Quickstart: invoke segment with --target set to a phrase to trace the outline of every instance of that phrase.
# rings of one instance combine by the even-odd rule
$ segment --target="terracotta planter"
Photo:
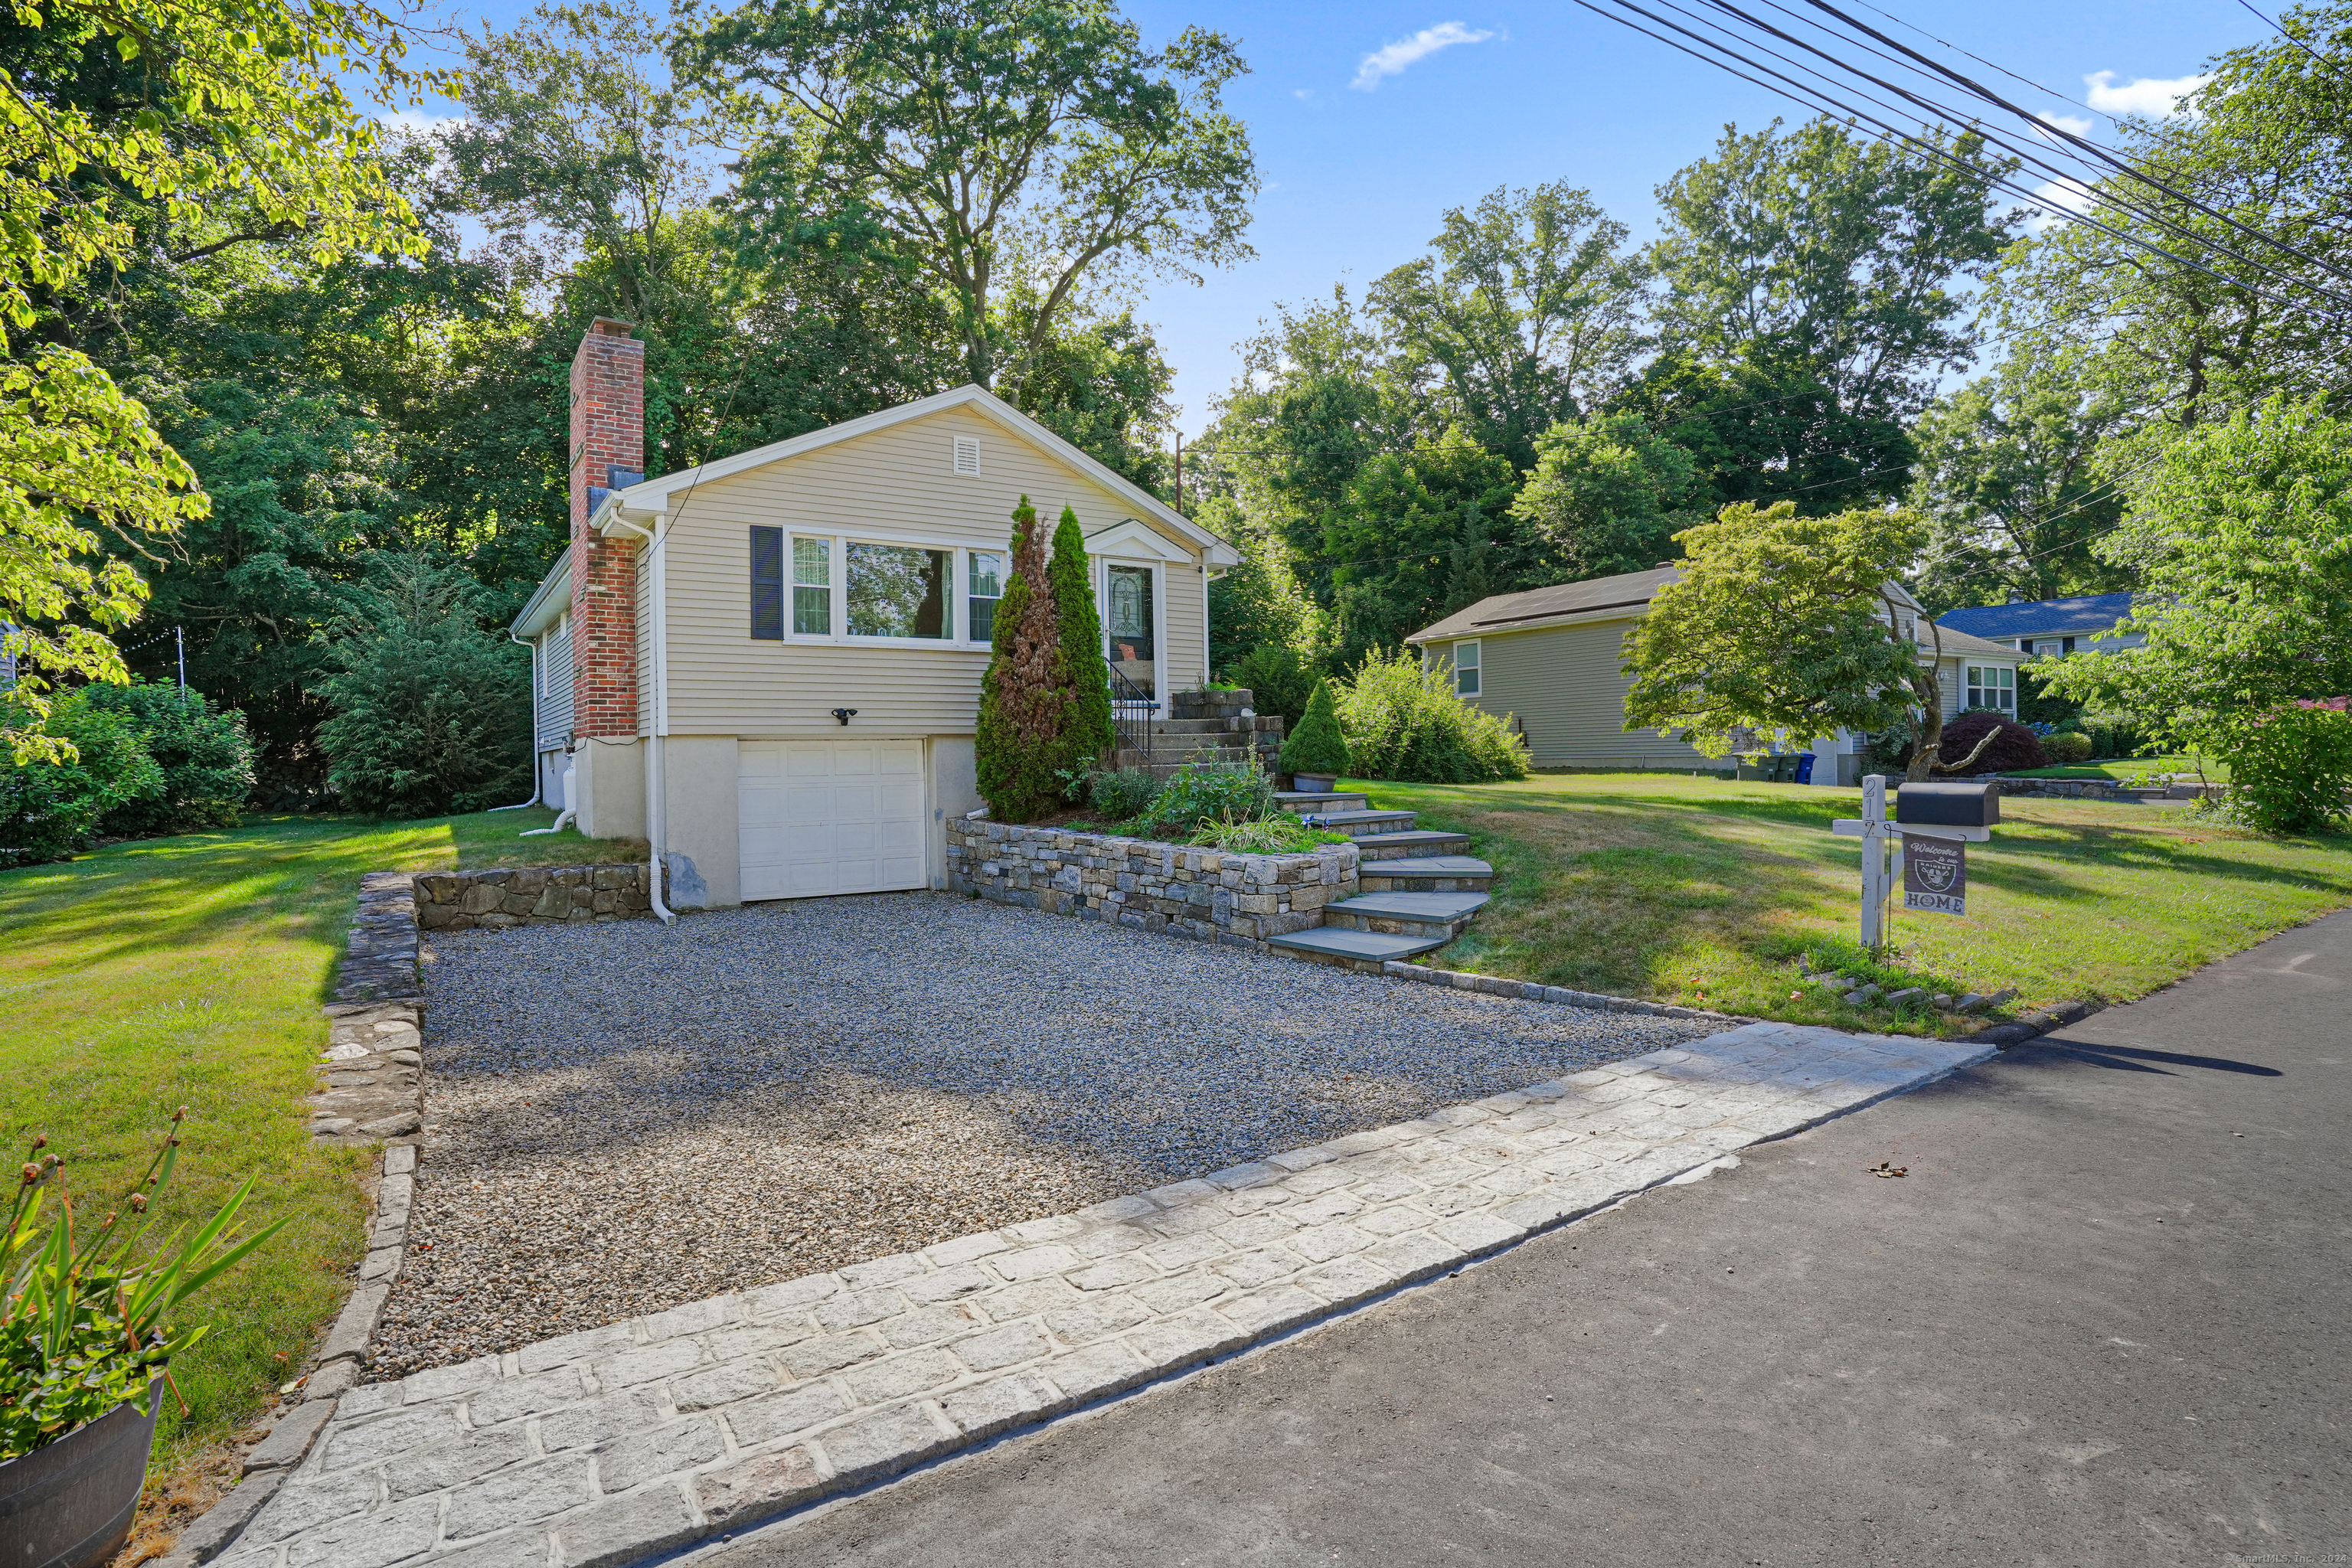
[[[7,1568],[98,1568],[111,1558],[130,1534],[153,1437],[164,1383],[159,1375],[152,1383],[145,1408],[133,1402],[122,1405],[44,1447],[0,1466],[0,1542],[5,1542]]]
[[[1337,775],[1298,773],[1293,774],[1293,788],[1295,792],[1309,794],[1332,794],[1337,779]]]

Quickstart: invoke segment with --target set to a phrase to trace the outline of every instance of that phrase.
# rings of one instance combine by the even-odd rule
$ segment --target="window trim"
[[[993,606],[1001,606],[1005,582],[1010,577],[1012,569],[1010,550],[994,551],[966,547],[956,551],[961,590],[956,612],[958,617],[959,643],[977,647],[992,647],[993,610],[991,616],[992,629],[990,637],[982,638],[974,634],[971,613],[974,604],[984,597]],[[985,554],[1001,563],[998,576],[998,593],[993,596],[978,595],[974,590],[972,580],[975,559]]]
[[[1483,638],[1459,639],[1453,644],[1448,661],[1454,695],[1459,698],[1480,698],[1483,694]],[[1461,661],[1462,650],[1471,649],[1472,659],[1466,672],[1473,677],[1472,689],[1466,691],[1462,688],[1462,677],[1465,672]]]
[[[1001,543],[974,543],[970,541],[902,534],[877,535],[789,527],[784,530],[785,583],[785,644],[979,652],[990,652],[992,643],[971,637],[968,595],[961,589],[969,583],[970,557],[975,553],[997,555],[1004,560],[1006,574],[1010,575],[1013,553],[1010,539]],[[851,635],[848,630],[847,582],[847,548],[852,543],[939,552],[949,555],[950,637],[934,638]],[[803,634],[793,630],[789,595],[793,588],[792,545],[796,539],[824,542],[829,574],[830,631],[823,634]]]
[[[2012,665],[1972,664],[1963,661],[1961,668],[1961,709],[1995,711],[2013,718],[2017,710],[2017,668]],[[1979,699],[1989,693],[1994,700],[1987,702]]]

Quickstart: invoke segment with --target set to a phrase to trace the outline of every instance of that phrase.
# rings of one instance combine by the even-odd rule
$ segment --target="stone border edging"
[[[1991,1057],[1991,1047],[1760,1024],[1064,1215],[701,1302],[346,1393],[322,1435],[239,1543],[233,1567],[620,1568],[782,1516],[1314,1324],[1722,1161],[1738,1149],[1788,1135]]]
[[[312,1137],[347,1142],[383,1140],[368,1217],[369,1239],[352,1292],[317,1351],[292,1405],[283,1405],[266,1436],[243,1456],[238,1479],[214,1506],[182,1530],[155,1568],[196,1568],[226,1552],[307,1457],[358,1373],[403,1263],[422,1134],[422,1064],[415,907],[409,873],[364,873],[343,970],[332,1002],[320,1009],[331,1019],[328,1048],[321,1054],[329,1086],[311,1100],[342,1110],[354,1096],[390,1114],[365,1122],[313,1112]]]

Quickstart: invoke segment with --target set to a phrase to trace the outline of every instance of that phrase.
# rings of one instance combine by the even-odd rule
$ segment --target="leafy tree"
[[[1756,731],[1808,739],[1841,729],[1860,732],[1913,728],[1918,736],[1907,773],[1912,780],[1964,768],[1976,759],[1941,759],[1942,706],[1932,622],[1916,615],[1896,579],[1917,552],[1925,523],[1908,512],[1865,510],[1807,519],[1785,500],[1763,510],[1743,502],[1677,536],[1687,556],[1679,578],[1664,585],[1626,638],[1623,671],[1633,678],[1625,700],[1625,730],[1651,727],[1679,735],[1712,757],[1727,754]]]
[[[1608,405],[1612,412],[1639,415],[1663,437],[1687,450],[1704,489],[1693,504],[1709,512],[1741,500],[1762,507],[1787,499],[1806,515],[1829,515],[1867,501],[1899,497],[1908,484],[1915,449],[1902,419],[1854,411],[1842,405],[1834,390],[1806,363],[1759,346],[1736,362],[1705,363],[1685,348],[1663,353]]]
[[[2144,593],[2123,626],[2146,632],[2146,643],[2106,656],[2060,661],[2043,684],[2062,696],[2137,718],[2153,735],[2230,759],[2258,754],[2275,761],[2291,734],[2321,745],[2313,765],[2326,765],[2327,728],[2293,717],[2299,700],[2330,700],[2352,693],[2352,422],[2326,415],[2318,397],[2300,404],[2275,397],[2225,422],[2208,423],[2168,448],[2126,524],[2095,546],[2104,560],[2139,567]],[[2311,826],[2297,810],[2272,813],[2265,826]]]
[[[1059,738],[1063,754],[1055,771],[1087,769],[1109,754],[1116,743],[1102,618],[1097,604],[1084,536],[1075,510],[1066,504],[1056,527],[1047,576],[1059,632],[1052,679],[1065,697]]]
[[[1062,627],[1055,605],[1045,540],[1034,510],[1024,494],[1013,512],[1011,572],[994,615],[992,658],[983,677],[975,742],[977,788],[998,820],[1024,823],[1054,809],[1060,797],[1065,694],[1055,679]]]
[[[2014,353],[1991,374],[1937,401],[1916,428],[1920,455],[1909,503],[1931,520],[1919,582],[1923,603],[1936,612],[1957,605],[2112,591],[2132,585],[2132,573],[2096,559],[2092,542],[2114,529],[2124,507],[2121,494],[2101,471],[2099,443],[2119,422],[2121,410],[2101,392],[2083,387],[2065,361]]]
[[[1688,450],[1654,434],[1638,415],[1601,414],[1555,426],[1538,438],[1538,459],[1512,507],[1512,514],[1549,546],[1571,579],[1650,570],[1675,554],[1675,533],[1694,520],[1687,510],[1699,486]]]
[[[1214,496],[1196,512],[1196,521],[1236,548],[1242,561],[1209,584],[1211,668],[1223,673],[1243,657],[1269,645],[1291,650],[1301,659],[1319,659],[1328,639],[1328,620],[1300,581],[1297,554],[1281,536],[1244,510],[1233,496]]]
[[[1286,736],[1278,759],[1282,772],[1339,774],[1349,771],[1349,754],[1336,712],[1334,698],[1328,679],[1318,679],[1300,721]]]
[[[217,711],[200,691],[135,679],[125,687],[99,683],[83,688],[76,696],[86,708],[123,715],[142,735],[143,747],[159,770],[158,789],[123,801],[107,811],[100,824],[105,832],[124,837],[184,833],[236,825],[255,784],[254,751],[240,713]]]
[[[856,0],[821,9],[754,4],[705,23],[679,45],[675,70],[731,88],[738,110],[755,119],[737,205],[754,246],[773,254],[820,242],[873,250],[906,261],[950,310],[967,379],[983,386],[1042,356],[1065,305],[1106,269],[1138,269],[1187,276],[1252,255],[1241,238],[1257,179],[1244,129],[1222,108],[1223,86],[1245,68],[1226,37],[1193,27],[1157,50],[1106,0]],[[1016,279],[1035,296],[1019,339],[1005,335],[997,304]]]
[[[123,666],[102,633],[134,617],[142,589],[130,563],[103,554],[94,522],[134,552],[203,510],[185,466],[156,437],[144,411],[70,342],[115,273],[143,246],[184,262],[257,237],[299,235],[311,254],[409,247],[408,214],[373,160],[373,122],[354,110],[337,78],[368,77],[383,97],[397,99],[418,84],[401,66],[402,35],[373,6],[297,7],[274,0],[206,0],[164,5],[143,0],[100,0],[44,14],[16,13],[0,35],[11,110],[0,119],[0,315],[19,337],[0,373],[0,616],[20,626],[9,637],[29,678],[0,707],[0,733],[15,756],[69,757],[71,744],[41,738],[47,677],[68,673],[120,680]],[[205,229],[198,247],[173,248],[173,230]]]
[[[334,790],[350,809],[384,816],[416,817],[481,809],[511,799],[529,784],[530,764],[529,670],[525,650],[483,629],[478,614],[478,588],[461,569],[414,555],[386,555],[374,562],[370,579],[354,590],[352,609],[341,626],[322,689],[333,715],[319,731]]]
[[[1486,592],[1507,591],[1547,574],[1537,554],[1514,532],[1497,539],[1486,520],[1505,518],[1518,479],[1507,458],[1486,450],[1457,430],[1440,440],[1403,453],[1382,453],[1363,465],[1339,507],[1325,517],[1322,555],[1335,563],[1329,571],[1344,658],[1375,647],[1396,647],[1405,636],[1443,617],[1455,587],[1483,585]],[[1475,564],[1484,583],[1472,584],[1456,572],[1457,550],[1466,572],[1474,552],[1486,552]]]
[[[1809,366],[1843,411],[1877,417],[1901,416],[1926,404],[1940,374],[1969,363],[1976,339],[1972,327],[1959,323],[1969,302],[1952,285],[1982,275],[2000,255],[2018,222],[1994,187],[2013,167],[1987,154],[1979,136],[1930,133],[1936,151],[1906,149],[1854,133],[1825,118],[1780,135],[1778,125],[1747,136],[1727,126],[1713,157],[1688,165],[1658,189],[1664,229],[1650,256],[1665,289],[1657,314],[1665,342],[1709,363],[1749,360]]]
[[[1497,188],[1471,210],[1449,209],[1429,256],[1399,267],[1375,283],[1368,301],[1409,363],[1435,371],[1454,416],[1486,447],[1524,469],[1535,464],[1538,433],[1581,412],[1614,385],[1640,346],[1644,266],[1623,248],[1630,231],[1594,205],[1586,192],[1559,182],[1519,192]]]

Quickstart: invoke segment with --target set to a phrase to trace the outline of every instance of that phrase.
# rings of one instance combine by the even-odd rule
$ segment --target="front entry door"
[[[1115,693],[1127,699],[1156,700],[1157,649],[1154,619],[1154,567],[1113,563],[1107,566],[1105,616],[1107,656],[1112,669],[1129,683],[1127,687],[1114,686]]]

